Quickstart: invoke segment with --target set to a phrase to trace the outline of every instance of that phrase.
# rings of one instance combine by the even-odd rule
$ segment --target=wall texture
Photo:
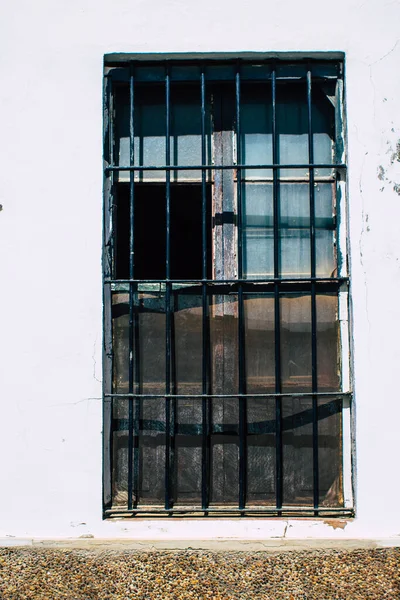
[[[400,7],[398,1],[362,0],[265,2],[252,0],[239,4],[226,0],[144,2],[140,0],[65,0],[61,2],[16,0],[11,4],[2,3],[0,23],[2,40],[0,102],[1,175],[0,184],[0,271],[3,291],[0,296],[0,389],[1,405],[0,536],[77,537],[90,534],[97,537],[174,538],[240,537],[257,539],[274,536],[313,537],[395,536],[400,534],[398,466],[400,405],[398,398],[400,320],[399,316],[400,268],[400,128],[399,113]],[[228,522],[174,521],[101,522],[101,377],[102,313],[101,296],[102,192],[102,71],[105,52],[229,52],[345,51],[348,130],[350,265],[352,274],[353,368],[356,414],[356,496],[357,518],[343,529],[312,521],[246,520]]]

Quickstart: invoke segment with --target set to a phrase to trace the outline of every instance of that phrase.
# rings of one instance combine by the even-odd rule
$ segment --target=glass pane
[[[139,166],[162,166],[166,164],[165,148],[166,122],[165,93],[164,86],[155,85],[150,88],[136,86],[135,90],[134,123],[134,165]],[[129,89],[126,85],[116,91],[116,143],[117,164],[126,166],[130,164],[130,117],[129,110],[130,104]],[[165,181],[165,172],[149,171],[145,173],[141,172],[135,172],[135,181]],[[129,181],[130,177],[128,171],[119,173],[119,181]]]
[[[113,424],[112,447],[112,452],[113,456],[112,461],[113,468],[112,475],[112,502],[113,506],[127,506],[128,500],[128,423],[129,401],[126,399],[113,399],[113,411],[112,416]]]
[[[272,184],[263,184],[245,183],[242,185],[243,251],[243,274],[245,278],[261,279],[268,276],[273,276],[274,272],[274,261],[273,214],[273,188]]]
[[[146,103],[138,104],[135,110],[135,164],[147,166],[162,166],[166,164],[165,149],[166,120],[165,107],[165,102],[161,94],[157,97],[148,99]],[[152,171],[147,176],[149,179],[165,181],[165,172],[161,171]],[[144,179],[145,173],[135,175],[135,179]]]
[[[115,137],[116,143],[114,149],[114,162],[119,165],[124,166],[130,165],[130,132],[129,109],[129,90],[128,86],[119,86],[115,92]],[[120,172],[118,175],[118,181],[129,181],[129,172]]]
[[[137,399],[133,401],[134,416],[136,414],[140,425],[138,429],[139,435],[137,454],[138,489],[135,489],[135,481],[133,481],[133,501],[142,504],[159,504],[163,502],[164,498],[165,436],[165,399]],[[129,477],[128,460],[129,436],[129,399],[113,399],[113,442],[112,446],[113,458],[113,506],[128,506],[128,481]]]
[[[181,394],[202,394],[202,299],[201,295],[181,294],[174,292],[171,303],[173,329],[172,336],[172,351],[173,359],[171,367],[174,393]]]
[[[304,398],[282,398],[283,460],[283,505],[313,505],[313,470],[312,409],[312,399]]]
[[[281,276],[309,277],[311,273],[310,220],[310,208],[309,183],[282,183],[278,186],[280,214],[280,268]],[[273,276],[273,184],[243,183],[242,188],[243,224],[243,266],[244,278],[261,278]],[[334,239],[335,223],[333,214],[332,183],[317,183],[314,188],[316,236],[316,276],[333,276],[335,268]]]
[[[336,277],[335,237],[334,199],[333,194],[334,187],[332,183],[319,183],[314,186],[315,208],[316,242],[316,275],[320,277]]]
[[[277,89],[277,122],[279,163],[284,164],[305,164],[309,163],[308,130],[307,88],[305,82],[291,83],[278,82]],[[322,83],[312,80],[312,138],[315,163],[332,163],[333,159],[335,121],[334,117],[335,87],[334,82],[326,82]],[[308,177],[308,171],[300,169],[285,169],[280,172],[281,177]],[[328,175],[332,173],[328,168],[323,170],[316,170],[315,175]]]
[[[311,391],[311,366],[312,362],[311,345],[311,299],[310,295],[287,294],[281,297],[280,307],[281,309],[281,353],[282,387],[282,392],[306,392]]]
[[[139,317],[139,332],[140,364],[140,382],[143,393],[162,394],[165,390],[165,296],[161,293],[143,293],[139,295],[139,305],[138,309]]]
[[[343,506],[342,456],[342,403],[341,399],[327,399],[325,400],[319,400],[318,413],[318,428],[319,482],[320,492],[319,501],[322,506],[337,507]]]
[[[275,491],[275,433],[276,429],[275,408],[275,399],[247,398],[247,405],[247,500],[249,504],[269,504],[274,505],[276,500]]]
[[[282,164],[307,164],[309,161],[308,142],[308,122],[307,99],[307,90],[305,82],[293,83],[284,83],[278,82],[277,87],[277,105],[276,110],[278,141],[278,150],[279,162]],[[280,177],[301,177],[308,176],[308,170],[300,169],[284,169],[280,171]]]
[[[133,362],[134,390],[147,394],[165,394],[165,299],[164,294],[147,292],[148,293],[135,293],[134,298],[133,321]],[[113,393],[119,393],[129,392],[129,293],[114,293],[112,299],[114,366],[113,381]]]
[[[211,466],[211,481],[210,498],[211,504],[231,503],[237,506],[239,494],[239,439],[238,434],[239,424],[239,403],[237,398],[212,398],[212,405]]]
[[[336,83],[332,81],[323,83],[316,81],[312,81],[312,124],[314,152],[314,163],[324,163],[329,164],[333,162],[334,156],[335,124],[335,87]],[[321,175],[325,176],[333,173],[328,169],[318,169],[314,172],[316,176]]]
[[[255,279],[261,279],[273,276],[273,247],[274,241],[272,228],[264,228],[256,229],[250,228],[245,230],[243,240],[244,262],[243,266],[244,270],[244,278]]]
[[[113,392],[118,393],[129,392],[129,294],[125,293],[114,293],[112,296],[112,329],[114,356],[113,365]]]
[[[270,83],[256,86],[247,84],[242,85],[240,122],[241,130],[241,162],[248,165],[269,164],[273,163],[272,156],[272,117],[271,88]],[[243,177],[251,179],[255,179],[271,177],[272,173],[268,170],[264,169],[243,170]]]
[[[175,448],[175,464],[174,479],[176,483],[176,492],[174,500],[179,503],[184,504],[189,502],[199,504],[201,503],[202,466],[202,399],[195,399],[186,398],[176,400],[176,410],[175,421],[176,425]]]
[[[274,323],[274,297],[271,295],[246,295],[244,301],[245,339],[246,387],[247,393],[267,393],[275,391],[275,346]]]
[[[165,398],[159,398],[155,399],[141,399],[141,414],[140,421],[141,425],[139,437],[139,501],[142,505],[151,504],[161,504],[164,502],[165,464],[165,433],[166,429],[165,422]]]
[[[135,92],[134,121],[134,164],[138,166],[150,166],[154,167],[166,165],[166,118],[165,87],[156,85],[151,87],[136,86]],[[171,108],[170,164],[184,166],[197,165],[202,165],[201,126],[201,105],[200,86],[196,85],[186,86],[172,85],[170,103]],[[126,166],[130,164],[129,102],[129,90],[126,85],[116,91],[116,141],[117,164]],[[201,182],[201,170],[171,171],[171,181],[193,180]],[[166,177],[164,171],[143,171],[135,173],[135,181],[165,181]],[[211,150],[209,102],[206,101],[206,164],[209,163]],[[119,173],[119,181],[129,181],[129,171]]]
[[[280,242],[281,276],[288,277],[292,277],[310,276],[311,272],[310,255],[311,257],[310,242],[310,225],[309,184],[285,184],[281,183],[279,187],[280,215]]]
[[[185,166],[195,165],[197,166],[202,165],[201,115],[201,94],[199,86],[181,87],[173,86],[171,92],[171,144],[170,148],[171,156],[171,164]],[[201,170],[172,171],[171,181],[175,181],[190,180],[201,181]],[[209,160],[211,148],[209,106],[207,102],[206,113],[206,159],[205,164],[209,164]],[[207,170],[207,180],[210,180],[210,172]]]
[[[338,298],[336,294],[326,294],[322,295],[316,295],[317,321],[317,365],[318,391],[338,391],[340,387],[339,340],[338,305]]]

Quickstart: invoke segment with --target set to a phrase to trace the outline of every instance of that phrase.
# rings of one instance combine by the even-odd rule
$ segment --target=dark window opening
[[[170,216],[170,279],[194,280],[202,278],[202,228],[203,224],[202,207],[202,190],[200,184],[173,184],[170,188],[171,211]],[[135,211],[134,215],[135,229],[134,250],[136,279],[165,279],[166,259],[166,217],[165,202],[166,188],[165,184],[135,184]],[[129,279],[130,210],[130,192],[128,184],[121,184],[118,188],[116,230],[116,279]],[[205,218],[207,231],[207,278],[211,277],[211,190],[208,184],[206,191],[206,200],[207,206]]]

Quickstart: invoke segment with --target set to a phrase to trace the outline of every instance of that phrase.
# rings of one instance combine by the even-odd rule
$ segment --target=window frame
[[[238,507],[225,510],[239,514],[263,513],[267,515],[297,514],[322,515],[353,515],[353,504],[351,474],[351,442],[350,438],[351,404],[349,357],[349,341],[347,247],[345,132],[343,85],[344,78],[342,56],[327,58],[327,64],[337,63],[340,74],[337,87],[336,121],[341,132],[341,151],[331,168],[340,176],[336,178],[337,206],[337,278],[317,278],[315,270],[315,223],[314,172],[317,167],[313,157],[311,102],[313,61],[322,62],[314,57],[291,61],[289,65],[307,64],[307,77],[309,163],[301,166],[309,171],[308,183],[310,191],[310,216],[311,277],[301,278],[280,276],[278,261],[279,233],[277,199],[278,173],[282,166],[276,158],[276,140],[273,144],[273,161],[271,165],[274,202],[274,276],[257,281],[253,289],[273,290],[275,314],[275,359],[279,356],[280,309],[279,304],[285,284],[289,292],[309,286],[311,298],[312,342],[313,365],[311,393],[282,393],[280,365],[276,366],[276,390],[263,396],[276,399],[276,449],[282,448],[282,430],[278,424],[282,422],[282,399],[287,396],[312,398],[314,497],[313,506],[291,508],[282,503],[282,469],[281,458],[277,457],[277,480],[276,505],[255,509],[246,508],[245,483],[240,484]],[[170,121],[168,104],[170,91],[170,66],[195,64],[200,67],[202,98],[202,151],[201,180],[204,213],[204,199],[208,173],[224,173],[211,164],[205,168],[205,67],[209,64],[232,64],[235,71],[236,115],[236,136],[234,143],[237,170],[233,178],[237,204],[237,238],[231,241],[238,246],[238,273],[224,281],[237,287],[239,313],[243,322],[243,287],[250,283],[243,278],[242,258],[243,228],[241,209],[241,172],[250,166],[240,164],[240,72],[247,59],[236,56],[232,59],[210,58],[169,58],[169,60],[143,61],[128,57],[106,58],[104,94],[104,237],[103,272],[104,336],[103,418],[104,422],[103,461],[103,504],[104,516],[141,514],[141,510],[132,499],[133,465],[131,457],[128,507],[124,510],[111,504],[112,454],[111,444],[113,428],[112,409],[113,398],[118,397],[113,391],[113,343],[111,321],[112,291],[119,284],[128,286],[130,321],[130,356],[132,356],[133,300],[132,286],[138,283],[134,278],[134,263],[130,260],[129,279],[117,281],[113,272],[115,261],[115,232],[113,192],[117,172],[129,172],[130,202],[134,201],[135,171],[133,152],[134,143],[133,116],[130,125],[130,165],[118,166],[115,157],[113,82],[123,79],[128,68],[130,92],[130,115],[134,110],[135,67],[160,66],[165,70],[166,102],[167,106],[166,139],[169,139]],[[342,471],[343,507],[337,508],[322,507],[319,503],[318,472],[318,399],[324,396],[340,398],[342,403]],[[332,282],[337,286],[340,337],[341,391],[324,393],[318,392],[316,368],[316,300],[318,284],[329,286]],[[207,486],[202,485],[202,506],[185,510],[171,505],[169,462],[171,457],[166,444],[166,495],[164,509],[155,510],[145,509],[144,513],[189,513],[198,512],[206,514],[225,511],[207,505]],[[241,482],[246,480],[246,454],[244,429],[246,421],[246,394],[240,383],[244,381],[243,364],[239,350],[239,393],[233,396],[238,398],[240,415],[239,468]],[[129,398],[129,457],[134,452],[133,424],[136,417],[133,399],[139,395],[134,393],[133,368],[131,364],[130,373],[129,394],[120,394]],[[250,61],[271,66],[272,97],[276,99],[277,67],[279,60],[266,55]],[[207,313],[207,284],[220,283],[214,276],[209,280],[204,265],[201,282],[203,302],[203,315]],[[166,404],[167,440],[170,434],[168,428],[174,396],[167,375],[165,396]],[[177,167],[171,166],[169,144],[166,144],[166,177],[167,211],[171,184],[171,174]],[[203,389],[200,398],[203,404],[203,416],[207,411],[207,403],[214,394],[210,394],[203,372]],[[165,284],[166,307],[169,303],[174,283],[170,278],[167,265]],[[244,329],[239,325],[239,349],[243,346]],[[134,238],[134,216],[130,218],[130,240]],[[206,225],[203,217],[202,232],[204,249]],[[167,332],[166,353],[171,343]],[[276,114],[272,120],[276,129]],[[207,350],[203,339],[203,352]],[[203,428],[207,428],[203,417]],[[168,309],[166,315],[168,329]]]

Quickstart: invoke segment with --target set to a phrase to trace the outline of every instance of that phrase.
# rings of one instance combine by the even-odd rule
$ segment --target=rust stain
[[[346,520],[332,519],[326,519],[328,520],[324,520],[324,524],[326,524],[334,529],[335,529],[339,528],[343,530],[347,525],[348,521]]]

